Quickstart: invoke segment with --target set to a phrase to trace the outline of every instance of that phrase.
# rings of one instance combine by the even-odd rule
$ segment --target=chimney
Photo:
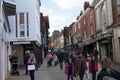
[[[84,2],[84,11],[90,6],[89,2]]]

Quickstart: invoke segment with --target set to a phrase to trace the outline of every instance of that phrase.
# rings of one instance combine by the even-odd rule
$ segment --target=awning
[[[91,45],[92,44],[96,42],[96,39],[88,39],[84,41],[83,42],[83,46]]]

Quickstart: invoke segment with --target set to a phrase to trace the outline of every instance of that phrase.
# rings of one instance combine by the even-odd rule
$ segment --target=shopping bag
[[[86,71],[86,74],[87,80],[91,79],[90,78],[90,76],[88,71]]]
[[[28,65],[28,70],[35,70],[35,65]]]

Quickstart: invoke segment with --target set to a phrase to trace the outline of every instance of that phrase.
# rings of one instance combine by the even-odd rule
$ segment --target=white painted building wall
[[[105,21],[103,20],[105,19],[101,20],[101,16],[99,16],[103,13],[100,12],[101,10],[102,5],[104,4],[105,6],[104,11],[106,15],[106,24],[105,28],[112,25],[113,23],[113,17],[112,8],[112,4],[111,0],[100,0],[95,6],[96,22],[96,30],[100,30],[104,28],[102,27],[105,25],[101,24],[101,21]],[[106,28],[105,31],[102,33],[106,32]]]
[[[9,33],[8,25],[6,21],[5,14],[2,7],[3,3],[3,2],[4,1],[0,2],[0,80],[3,80],[7,79],[7,75],[10,70],[10,64],[9,60],[8,55],[12,54],[11,53],[10,41],[8,40],[10,40],[9,37],[10,31]],[[6,26],[6,32],[5,30],[4,26],[5,28]]]
[[[38,0],[33,0],[35,1],[31,0],[27,1],[28,0],[17,0],[16,3],[16,11],[18,18],[17,16],[18,20],[17,18],[18,24],[18,28],[19,26],[19,14],[22,13],[26,13],[24,14],[28,13],[28,17],[29,31],[29,36],[21,37],[20,36],[16,37],[16,20],[15,16],[11,16],[9,17],[10,21],[13,20],[14,22],[14,24],[11,24],[11,27],[14,27],[12,28],[13,30],[11,36],[11,41],[38,41],[39,43],[40,44],[41,44],[41,40],[40,25],[40,17],[39,12],[40,14],[40,8],[39,10],[40,5],[37,3],[39,3]],[[18,29],[18,36],[19,34],[19,30],[21,29]],[[26,21],[25,24],[26,26]],[[26,16],[25,14],[24,16]],[[26,28],[25,29],[26,31]]]
[[[95,6],[95,10],[96,24],[96,31],[100,33],[97,34],[97,39],[99,40],[100,39],[104,39],[102,38],[104,35],[104,38],[108,36],[105,36],[105,34],[110,32],[111,29],[107,29],[111,26],[112,26],[113,22],[113,15],[112,8],[112,4],[111,0],[100,0]],[[106,53],[106,49],[104,45],[102,46],[101,47],[98,41],[97,44],[98,51],[100,47],[101,55],[102,58],[107,56]],[[103,35],[102,37],[100,36]]]
[[[15,4],[16,3],[12,1],[14,0],[0,0],[0,80],[4,80],[7,79],[8,72],[10,71],[10,66],[11,68],[10,64],[9,57],[8,57],[11,53],[10,38],[10,32],[8,28],[8,24],[6,19],[7,17],[5,15],[3,8],[3,1],[7,2],[8,3],[13,4],[11,3]],[[6,27],[6,32],[5,30]]]

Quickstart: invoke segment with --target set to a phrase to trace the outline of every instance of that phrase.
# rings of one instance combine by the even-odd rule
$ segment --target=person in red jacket
[[[89,68],[91,74],[92,72],[92,80],[96,80],[96,73],[98,70],[98,63],[93,55],[91,57],[91,61],[89,63]]]
[[[74,70],[74,64],[72,62],[71,58],[69,56],[68,60],[65,65],[65,74],[69,76],[68,77],[67,80],[69,80],[71,77],[71,80],[73,80]]]

